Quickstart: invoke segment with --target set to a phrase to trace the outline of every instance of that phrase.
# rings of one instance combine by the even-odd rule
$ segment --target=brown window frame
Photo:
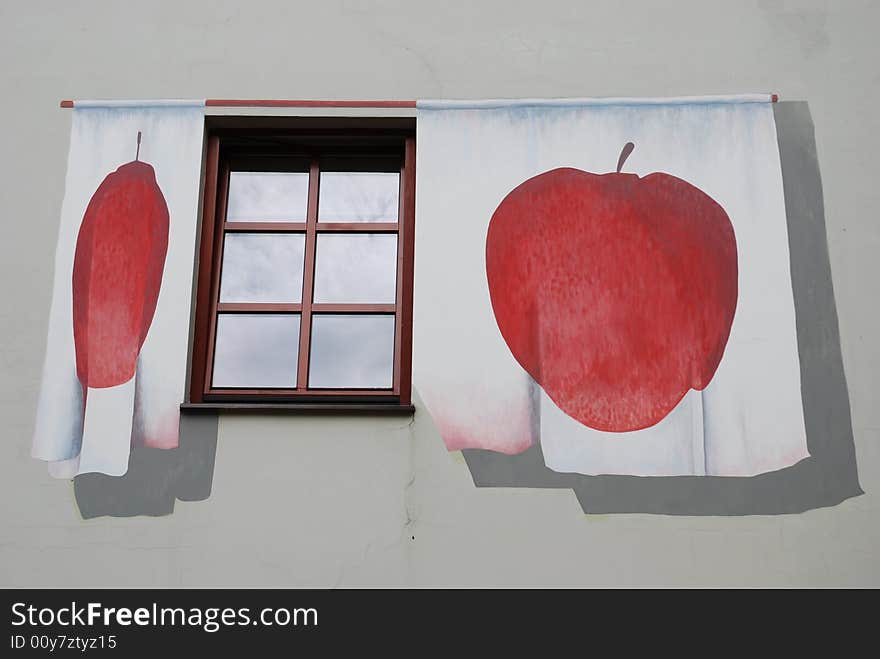
[[[312,119],[259,121],[252,118],[217,118],[206,126],[205,174],[197,276],[190,382],[185,409],[261,410],[274,411],[286,410],[412,413],[411,393],[412,321],[415,211],[415,138],[413,121],[400,119],[322,120]],[[309,389],[308,384],[312,313],[393,314],[395,318],[393,378],[392,389]],[[213,358],[218,314],[223,313],[300,313],[300,337],[296,388],[216,388],[212,386]],[[224,236],[236,232],[305,234],[302,302],[295,304],[251,303],[220,303],[219,294]],[[312,302],[317,235],[325,234],[359,234],[397,234],[397,286],[394,304],[333,304]],[[393,223],[359,222],[319,222],[317,216],[321,163],[335,160],[363,161],[370,158],[399,163],[400,179],[398,221]],[[280,171],[296,162],[308,162],[309,182],[306,222],[225,222],[229,174],[237,169]]]

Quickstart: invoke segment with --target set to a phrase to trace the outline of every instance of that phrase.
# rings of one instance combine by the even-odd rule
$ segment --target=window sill
[[[221,402],[204,402],[202,403],[184,403],[179,407],[182,413],[195,414],[238,413],[277,414],[342,415],[399,416],[411,416],[415,411],[415,406],[390,403],[261,403]]]

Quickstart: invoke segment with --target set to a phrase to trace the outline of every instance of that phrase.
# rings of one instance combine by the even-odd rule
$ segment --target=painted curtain
[[[787,467],[807,457],[782,178],[771,99],[766,95],[703,98],[487,101],[421,101],[418,105],[417,199],[413,382],[449,450],[477,447],[514,455],[539,442],[547,466],[554,471],[587,474],[748,476]],[[655,394],[637,378],[621,385],[611,377],[651,372],[657,382],[687,360],[669,358],[646,310],[606,310],[636,287],[662,327],[669,328],[669,307],[688,309],[667,333],[715,332],[712,342],[689,338],[682,350],[696,354],[708,344],[705,373],[688,375],[697,385],[684,387],[676,405],[648,421],[616,424],[590,420],[636,417],[614,405],[628,394],[630,408]],[[592,281],[613,278],[618,271],[631,278],[606,295],[591,289],[590,304],[563,312],[546,310],[541,299],[518,297],[520,287],[535,287],[546,297],[569,285],[568,297],[575,300]],[[686,260],[691,264],[668,282],[664,276],[631,275],[661,250],[669,270]],[[491,269],[504,260],[508,293],[490,292]],[[537,357],[518,355],[517,326],[536,344]],[[560,395],[559,384],[589,382],[589,391]],[[564,402],[583,392],[579,404],[596,414],[575,414]],[[623,313],[641,324],[624,330],[614,326]],[[555,248],[574,274],[560,270],[549,251]],[[535,272],[539,251],[553,272]],[[590,362],[597,373],[573,372],[573,365]],[[637,336],[656,346],[640,357]],[[716,331],[709,309],[724,308]],[[631,248],[633,232],[653,236]],[[594,177],[620,171],[640,178]],[[602,362],[603,355],[615,355],[625,366]],[[594,263],[617,253],[598,274]],[[515,265],[516,249],[524,253],[522,272]],[[589,341],[571,328],[590,327]],[[498,240],[511,252],[497,258]],[[621,395],[602,398],[603,386]],[[568,252],[583,248],[575,261]],[[557,204],[567,194],[576,201]],[[610,230],[599,220],[617,223]]]
[[[50,474],[63,479],[91,471],[117,476],[127,472],[131,444],[169,449],[178,445],[179,406],[184,398],[204,123],[204,102],[167,101],[147,103],[77,101],[73,114],[67,173],[55,262],[55,274],[46,351],[32,451],[34,457],[48,462]]]

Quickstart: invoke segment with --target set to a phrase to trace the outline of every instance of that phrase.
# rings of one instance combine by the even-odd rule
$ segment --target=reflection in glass
[[[391,389],[393,380],[394,334],[394,315],[346,315],[314,314],[312,318],[311,347],[309,370],[309,386],[313,388],[364,388]]]
[[[326,222],[398,222],[399,173],[349,172],[321,172],[320,179],[318,220]]]
[[[220,298],[220,302],[244,302],[297,303],[301,301],[305,236],[301,234],[278,234],[226,233],[224,243]]]
[[[397,236],[393,234],[318,234],[317,239],[314,293],[314,301],[318,303],[355,303],[394,304],[396,295]]]
[[[230,172],[227,217],[227,222],[271,222],[275,221],[298,222],[305,222],[308,196],[308,173],[300,172]]]
[[[292,388],[296,387],[300,314],[225,314],[218,315],[212,383],[212,387],[229,387],[244,388],[265,387],[269,388],[278,387]]]

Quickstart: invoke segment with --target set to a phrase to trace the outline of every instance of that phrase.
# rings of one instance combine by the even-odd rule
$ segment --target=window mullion
[[[303,284],[297,381],[297,390],[301,391],[307,389],[309,367],[311,322],[315,263],[317,218],[319,186],[319,165],[317,159],[313,159],[310,166],[305,248],[304,261]]]

